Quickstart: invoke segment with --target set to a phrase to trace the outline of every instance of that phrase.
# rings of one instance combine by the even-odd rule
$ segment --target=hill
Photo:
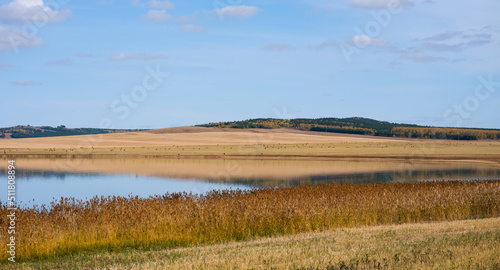
[[[269,130],[276,130],[282,128],[286,128],[290,131],[311,131],[331,133],[338,133],[389,137],[412,138],[439,139],[466,140],[491,139],[500,139],[500,129],[455,128],[422,126],[411,124],[392,123],[385,121],[380,121],[367,118],[353,117],[351,118],[328,118],[308,119],[304,118],[290,119],[259,118],[240,121],[208,123],[191,127],[180,127],[164,129],[150,130],[146,131],[154,134],[173,134],[209,132],[230,132],[230,130],[246,129]],[[45,126],[38,127],[30,126],[19,126],[0,128],[0,138],[27,138],[84,135],[116,133],[120,133],[146,130],[83,128],[67,128],[63,125],[55,127]]]
[[[328,118],[308,119],[302,118],[286,120],[287,119],[260,118],[241,121],[210,123],[198,126],[207,127],[234,128],[242,129],[253,128],[267,129],[286,128],[290,128],[307,131],[330,132],[382,136],[388,137],[419,138],[448,139],[461,140],[496,139],[500,138],[500,130],[496,129],[453,128],[421,126],[410,124],[391,123],[389,122],[357,117],[350,118]]]
[[[63,125],[55,127],[45,126],[38,127],[30,126],[25,126],[20,125],[12,127],[0,128],[0,138],[22,138],[45,137],[64,136],[83,135],[96,134],[117,133],[122,132],[137,131],[135,130],[121,130],[109,129],[87,128],[67,128]]]

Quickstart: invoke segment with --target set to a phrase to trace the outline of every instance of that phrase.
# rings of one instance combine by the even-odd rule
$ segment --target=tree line
[[[78,135],[101,134],[118,132],[133,131],[131,130],[115,130],[109,129],[87,128],[67,128],[63,125],[55,127],[47,126],[36,127],[30,126],[17,126],[4,128],[0,128],[0,138],[5,137],[5,134],[11,134],[11,138],[20,138],[43,137],[66,136]]]
[[[272,129],[281,128],[290,128],[307,131],[328,132],[369,135],[391,137],[418,138],[446,139],[461,140],[500,139],[500,130],[496,129],[449,128],[431,127],[408,124],[393,123],[358,117],[350,118],[326,118],[310,119],[302,118],[286,120],[288,119],[260,118],[241,121],[211,123],[200,125],[204,127],[237,128],[243,129],[254,128]]]

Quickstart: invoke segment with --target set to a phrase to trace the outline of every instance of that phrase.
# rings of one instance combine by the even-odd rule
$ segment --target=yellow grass
[[[261,238],[244,241],[213,245],[171,249],[149,250],[128,249],[120,252],[84,252],[50,261],[18,263],[4,265],[3,269],[218,269],[329,269],[338,269],[342,266],[358,269],[378,269],[379,263],[381,269],[498,269],[500,265],[500,218],[440,222],[338,229],[321,232],[311,232],[288,236]]]
[[[214,191],[202,196],[183,194],[175,194],[145,198],[134,197],[126,198],[121,197],[95,198],[88,201],[77,201],[63,198],[48,209],[40,208],[28,208],[19,210],[17,214],[18,234],[18,260],[25,261],[29,260],[52,259],[85,251],[108,250],[122,250],[126,248],[169,248],[249,239],[253,237],[294,234],[302,232],[327,230],[334,228],[476,218],[495,217],[500,216],[500,180],[463,182],[456,181],[444,182],[434,182],[371,184],[358,185],[342,184],[307,185],[284,188],[270,188],[246,191]],[[2,205],[0,213],[0,224],[7,224],[7,205]],[[6,238],[0,241],[0,258],[6,259]]]

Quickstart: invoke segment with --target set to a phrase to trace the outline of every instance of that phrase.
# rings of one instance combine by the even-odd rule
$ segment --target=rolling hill
[[[418,138],[447,139],[460,140],[495,139],[500,138],[500,130],[496,129],[455,128],[439,127],[420,126],[412,124],[405,124],[393,123],[358,117],[350,118],[328,118],[308,119],[302,118],[286,120],[282,119],[264,118],[252,119],[241,121],[210,123],[198,126],[207,127],[234,128],[240,129],[255,128],[266,129],[289,128],[307,131],[329,132],[381,136],[389,137]]]

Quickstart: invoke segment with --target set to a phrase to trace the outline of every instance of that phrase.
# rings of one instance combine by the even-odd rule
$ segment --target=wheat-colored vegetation
[[[186,246],[211,244],[250,239],[254,237],[283,235],[348,227],[493,217],[500,216],[500,180],[463,182],[455,181],[371,184],[360,185],[338,184],[309,185],[281,188],[268,188],[244,191],[213,191],[201,196],[188,194],[169,194],[147,198],[131,197],[96,197],[88,201],[80,201],[64,198],[48,207],[23,208],[18,211],[17,222],[18,226],[17,259],[23,261],[53,259],[88,251],[117,251],[129,248],[173,248]],[[1,224],[7,224],[7,206],[3,203],[0,213]],[[6,239],[2,238],[0,249],[2,262],[6,261]]]
[[[242,241],[211,245],[175,248],[171,249],[126,249],[114,252],[105,251],[91,252],[84,252],[52,260],[8,264],[3,266],[6,269],[150,269],[303,269],[498,269],[500,265],[500,218],[482,219],[364,227],[336,229],[322,232],[310,232],[287,236],[260,238]]]
[[[188,145],[168,144],[144,147],[119,146],[115,147],[81,147],[73,146],[67,147],[31,148],[27,142],[26,147],[18,148],[0,149],[0,156],[13,158],[54,157],[70,158],[97,157],[152,157],[156,158],[161,157],[181,157],[226,158],[252,158],[256,159],[267,158],[277,158],[298,157],[303,158],[330,157],[334,158],[353,157],[429,158],[444,159],[448,158],[457,159],[493,159],[500,160],[500,141],[476,141],[416,140],[414,141],[358,142],[316,143],[284,144],[280,143],[233,144],[207,145]],[[18,139],[15,141],[49,139],[53,138],[34,138],[32,139]],[[57,144],[56,140],[51,143]],[[219,137],[222,142],[223,137]]]
[[[105,134],[84,135],[74,136],[9,139],[4,139],[0,140],[0,149],[28,148],[32,149],[65,148],[87,148],[130,147],[144,147],[174,145],[178,146],[197,145],[239,145],[268,144],[323,143],[346,142],[371,142],[405,140],[391,138],[345,134],[339,134],[320,132],[312,132],[289,129],[246,129],[248,130],[226,128],[228,129],[197,127],[178,127],[172,128],[153,130],[148,131]]]

